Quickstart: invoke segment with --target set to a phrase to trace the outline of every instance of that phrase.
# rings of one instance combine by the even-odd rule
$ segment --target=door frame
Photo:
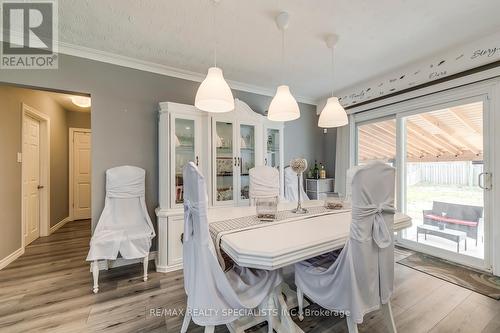
[[[69,130],[69,182],[68,186],[69,190],[69,221],[73,221],[74,219],[74,179],[74,133],[76,132],[91,133],[91,129],[79,128],[74,128],[70,127]]]
[[[24,198],[24,181],[25,177],[24,164],[24,158],[25,154],[24,149],[24,131],[26,130],[24,126],[24,120],[28,116],[40,122],[40,183],[44,184],[44,188],[40,191],[40,218],[39,223],[40,233],[40,237],[44,237],[50,235],[50,151],[50,120],[49,116],[22,102],[21,147],[22,166],[21,189],[21,206],[22,226],[21,230],[22,246],[24,249],[25,245],[25,240],[24,235],[25,231]]]
[[[493,190],[485,192],[485,204],[490,203],[488,209],[490,220],[485,222],[485,246],[484,259],[483,263],[473,262],[467,263],[472,266],[487,271],[492,271],[494,275],[500,276],[500,219],[500,208],[492,204],[500,199],[500,177],[495,176],[500,173],[500,144],[495,144],[500,135],[495,133],[495,128],[500,128],[500,118],[496,114],[500,106],[500,78],[495,78],[458,87],[396,102],[383,106],[377,106],[367,112],[356,113],[351,115],[350,130],[350,166],[356,165],[356,151],[357,143],[356,132],[357,124],[369,120],[373,120],[391,115],[396,115],[397,125],[397,156],[396,163],[398,170],[402,170],[402,158],[405,149],[402,143],[401,136],[404,132],[402,116],[416,110],[424,111],[431,110],[438,105],[442,105],[462,100],[484,98],[484,122],[487,118],[484,128],[484,136],[489,131],[489,138],[484,138],[488,141],[484,148],[488,150],[490,166],[490,170],[493,174]],[[404,196],[401,186],[398,186],[398,211],[404,208],[401,204]],[[448,256],[447,260],[457,261],[461,259],[453,253],[441,253]],[[400,231],[395,242],[406,247],[412,247],[400,242]],[[399,183],[403,180],[405,175],[401,172],[397,175]],[[432,255],[440,254],[434,249],[427,249]]]
[[[435,111],[446,108],[478,102],[482,102],[483,108],[483,160],[485,172],[494,172],[493,163],[491,157],[490,147],[493,143],[489,125],[491,124],[491,114],[489,105],[488,92],[482,94],[469,96],[442,103],[406,111],[398,113],[396,117],[400,135],[397,139],[398,149],[399,154],[397,156],[399,174],[398,181],[399,181],[398,192],[400,200],[398,202],[398,210],[406,211],[406,190],[407,184],[406,171],[406,134],[405,119],[410,116]],[[404,231],[398,232],[396,243],[404,247],[440,257],[444,259],[449,260],[472,267],[491,272],[493,268],[491,261],[492,241],[491,237],[492,211],[492,199],[493,191],[483,190],[483,213],[484,257],[481,259],[460,253],[456,253],[403,238]]]

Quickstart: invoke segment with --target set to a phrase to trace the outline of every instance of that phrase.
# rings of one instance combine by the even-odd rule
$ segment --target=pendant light
[[[276,93],[270,104],[267,116],[269,120],[276,121],[289,121],[297,119],[300,117],[300,109],[295,99],[292,95],[288,86],[286,85],[280,85],[277,89]],[[289,21],[289,14],[286,12],[281,12],[276,18],[276,23],[282,34],[282,81],[283,81],[285,69],[285,30],[287,29]]]
[[[195,105],[198,109],[209,112],[218,113],[228,112],[234,110],[234,98],[230,88],[223,76],[223,73],[221,69],[217,67],[217,49],[216,26],[216,7],[220,0],[211,0],[213,3],[213,15],[212,20],[214,39],[214,67],[209,68],[207,75],[199,87],[195,99]]]
[[[334,47],[338,40],[338,35],[329,35],[326,39],[327,47],[331,49],[331,78],[332,90],[331,97],[329,97],[325,106],[321,112],[318,122],[318,126],[323,128],[327,128],[340,127],[348,124],[348,118],[346,112],[340,103],[337,97],[334,97],[333,89],[334,71]]]

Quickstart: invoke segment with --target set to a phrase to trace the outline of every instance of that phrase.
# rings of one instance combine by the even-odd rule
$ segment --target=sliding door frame
[[[500,207],[495,207],[494,202],[500,202],[500,191],[496,191],[500,186],[500,178],[495,176],[500,174],[500,132],[495,134],[494,127],[500,128],[500,115],[494,115],[500,111],[500,82],[498,78],[484,81],[394,103],[351,115],[350,132],[350,166],[357,164],[357,126],[370,121],[383,120],[392,117],[396,117],[396,129],[397,207],[399,211],[405,211],[406,181],[406,148],[405,117],[420,113],[438,110],[448,106],[473,102],[483,101],[483,126],[485,171],[493,172],[493,189],[489,191],[484,191],[485,220],[484,225],[485,243],[484,260],[473,258],[428,246],[418,246],[419,251],[430,253],[450,260],[459,262],[500,275]],[[396,243],[404,247],[416,249],[417,247],[412,241],[403,240],[401,230],[396,238]]]

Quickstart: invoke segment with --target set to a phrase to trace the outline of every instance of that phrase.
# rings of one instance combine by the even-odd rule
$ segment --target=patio
[[[434,201],[449,202],[466,205],[479,206],[483,206],[483,192],[479,187],[475,186],[447,185],[441,185],[420,183],[418,184],[407,186],[407,214],[411,216],[413,220],[413,227],[406,230],[405,238],[411,240],[416,241],[417,225],[423,225],[423,216],[422,211],[431,209]],[[475,238],[467,237],[467,251],[464,250],[464,244],[460,244],[460,253],[479,258],[484,258],[484,244],[483,240],[484,232],[481,227],[479,231],[477,247]],[[457,244],[453,241],[438,236],[428,235],[426,241],[421,233],[419,236],[419,243],[448,250],[456,253]]]

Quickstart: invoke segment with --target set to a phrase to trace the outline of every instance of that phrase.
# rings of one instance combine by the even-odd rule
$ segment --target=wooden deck
[[[0,272],[0,332],[179,332],[183,316],[175,316],[175,309],[183,309],[185,305],[182,271],[165,274],[154,272],[154,264],[150,264],[150,273],[148,282],[143,282],[141,276],[142,264],[114,269],[100,274],[100,294],[94,295],[91,290],[91,275],[86,258],[90,235],[90,221],[75,221],[68,224],[49,237],[40,238],[27,247],[24,255]],[[405,333],[418,332],[500,332],[500,302],[403,266],[395,265],[396,292],[393,298],[393,309],[398,330]],[[346,321],[335,317],[307,317],[299,325],[307,332],[347,332]],[[359,332],[384,332],[385,328],[378,311],[366,316]],[[159,316],[154,315],[155,309],[164,309],[172,311]],[[202,328],[191,323],[190,332],[203,332]],[[399,250],[396,254],[397,261],[408,254]],[[255,332],[267,332],[267,326],[251,330]],[[216,332],[227,332],[226,327],[217,327]]]

